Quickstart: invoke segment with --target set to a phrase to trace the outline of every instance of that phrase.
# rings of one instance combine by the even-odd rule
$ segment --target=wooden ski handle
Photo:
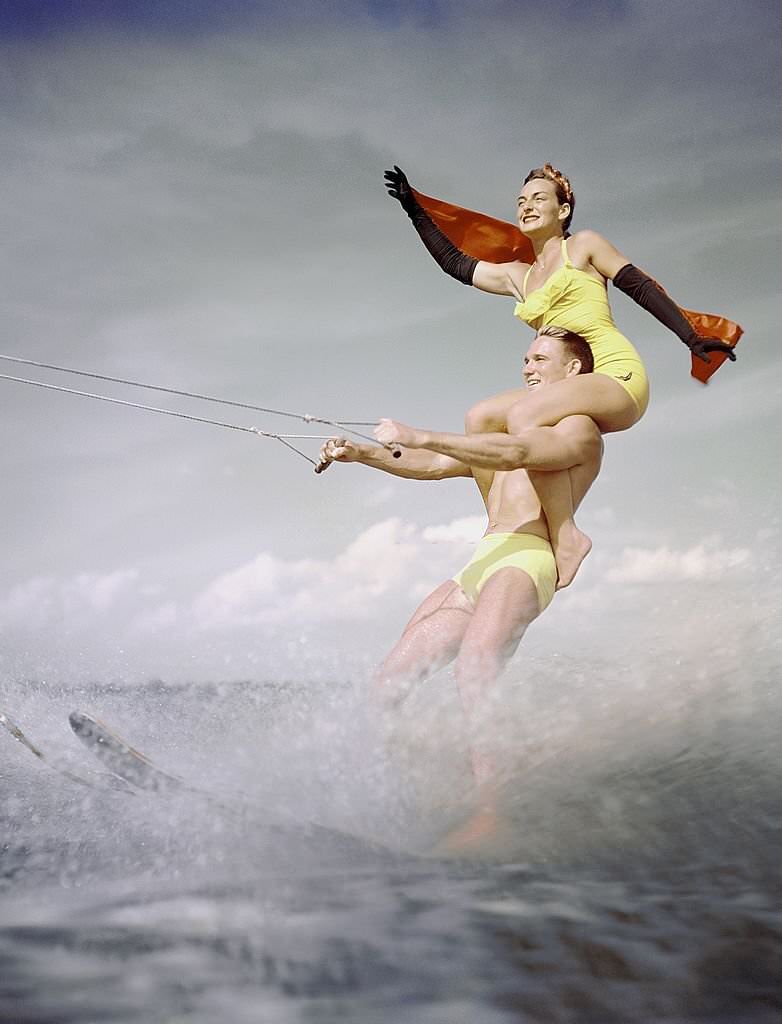
[[[314,472],[319,475],[329,468],[333,460],[330,460],[326,462],[320,462],[315,465]],[[395,445],[389,445],[385,446],[391,451],[393,457],[397,459],[401,457],[402,453],[401,448]]]

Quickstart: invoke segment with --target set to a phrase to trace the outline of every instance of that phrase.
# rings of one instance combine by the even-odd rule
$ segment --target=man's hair
[[[594,360],[592,351],[588,342],[580,335],[567,329],[552,324],[543,327],[537,332],[538,336],[550,337],[560,341],[568,359],[579,359],[581,366],[579,373],[591,373],[594,369]]]
[[[532,169],[524,179],[523,186],[534,179],[543,179],[552,182],[555,186],[557,198],[560,204],[568,203],[570,207],[570,212],[563,222],[563,232],[568,238],[569,229],[575,209],[575,196],[569,179],[559,170],[547,162],[540,168]]]

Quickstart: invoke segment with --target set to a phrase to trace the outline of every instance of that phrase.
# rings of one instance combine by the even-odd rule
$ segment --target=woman
[[[517,434],[528,428],[553,425],[569,415],[590,415],[603,433],[628,429],[641,418],[648,404],[648,378],[639,354],[614,325],[607,299],[608,279],[678,335],[696,357],[710,363],[709,352],[720,352],[735,361],[731,345],[699,335],[679,308],[652,279],[632,265],[612,244],[596,232],[584,230],[568,234],[576,202],[569,179],[549,164],[528,172],[517,201],[517,227],[531,244],[534,260],[493,263],[475,258],[457,248],[427,215],[399,167],[385,173],[387,190],[404,208],[429,252],[448,275],[487,292],[516,298],[515,315],[535,329],[552,323],[581,335],[591,344],[595,371],[566,379],[539,391],[509,390],[472,408],[467,417],[467,432],[509,431]],[[558,588],[569,585],[592,543],[575,525],[568,473],[534,473],[534,482],[549,525],[559,576]]]

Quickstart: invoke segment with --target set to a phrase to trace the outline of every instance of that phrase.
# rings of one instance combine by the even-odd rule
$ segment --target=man
[[[600,469],[602,438],[594,422],[586,416],[571,416],[552,427],[535,428],[513,435],[513,410],[508,415],[509,434],[446,434],[420,430],[383,418],[374,432],[377,440],[388,447],[376,447],[339,437],[329,439],[321,449],[321,463],[356,462],[402,477],[423,480],[472,477],[481,491],[488,514],[488,528],[469,564],[454,578],[443,583],[423,601],[375,675],[380,695],[390,704],[401,703],[412,687],[455,659],[455,673],[465,714],[473,731],[472,764],[477,784],[484,784],[494,772],[493,757],[477,735],[483,698],[515,651],[528,625],[544,610],[556,592],[557,574],[545,519],[533,485],[535,472],[569,472],[575,508],[580,503]],[[591,348],[581,336],[552,325],[540,329],[525,357],[523,373],[527,388],[538,388],[593,369]],[[395,457],[391,447],[401,447],[401,457]]]

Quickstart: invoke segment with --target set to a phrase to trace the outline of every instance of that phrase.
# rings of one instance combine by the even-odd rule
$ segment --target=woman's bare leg
[[[528,394],[528,390],[525,386],[503,392],[480,401],[470,408],[465,417],[465,433],[470,434],[500,432],[507,432],[507,419],[510,409],[519,401]]]
[[[528,471],[529,478],[537,494],[546,518],[550,538],[557,566],[557,591],[567,587],[573,580],[581,564],[592,548],[592,541],[576,524],[574,519],[576,504],[573,495],[573,488],[570,470],[554,471]]]
[[[469,411],[466,421],[467,433],[502,431],[521,433],[528,428],[553,425],[570,415],[586,415],[593,419],[602,433],[628,429],[640,418],[635,404],[623,387],[606,375],[593,373],[580,375],[533,390],[525,388],[508,391],[480,403]],[[527,471],[537,492],[546,518],[558,568],[558,590],[571,583],[581,563],[591,549],[591,539],[576,526],[574,519],[575,506],[570,471]]]
[[[556,472],[528,471],[529,478],[538,495],[547,520],[550,538],[555,555],[558,573],[557,589],[562,589],[571,583],[581,563],[592,548],[591,539],[576,526],[574,518],[575,510],[572,485],[568,469]],[[517,433],[528,426],[523,400],[529,393],[526,387],[505,392],[479,403],[468,412],[466,420],[466,433],[506,432]],[[522,402],[518,422],[511,412]]]

